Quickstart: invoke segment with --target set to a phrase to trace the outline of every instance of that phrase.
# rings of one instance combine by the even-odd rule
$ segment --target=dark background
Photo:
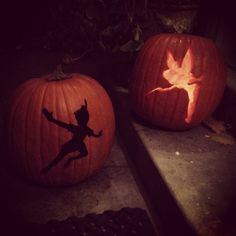
[[[235,41],[235,17],[233,5],[225,1],[177,0],[179,1],[167,0],[138,0],[134,1],[114,0],[106,1],[108,0],[77,0],[25,1],[3,1],[0,6],[1,48],[10,48],[15,47],[19,44],[23,43],[28,44],[34,44],[34,47],[41,47],[40,42],[32,42],[35,41],[46,41],[54,40],[54,44],[58,46],[53,45],[49,46],[57,50],[68,49],[63,44],[63,39],[79,40],[83,43],[81,30],[79,26],[84,23],[78,20],[81,18],[75,16],[76,12],[80,12],[87,8],[94,18],[90,21],[96,21],[100,27],[98,30],[104,29],[106,25],[114,25],[125,19],[127,15],[122,6],[135,4],[136,9],[132,13],[136,22],[146,23],[144,32],[149,36],[162,31],[169,31],[160,27],[156,30],[150,30],[154,23],[158,25],[159,21],[150,21],[150,16],[146,14],[152,8],[157,12],[164,8],[167,9],[174,5],[178,6],[185,5],[197,5],[197,18],[195,24],[191,33],[201,35],[207,35],[209,30],[218,30],[220,26],[220,22],[223,22],[226,36]],[[107,16],[107,11],[101,10],[102,1],[109,9],[113,8],[111,16]],[[49,38],[48,33],[56,31],[57,36]],[[70,30],[74,32],[63,32],[69,25],[73,26]],[[143,8],[146,3],[148,9]],[[101,19],[103,26],[99,25]],[[96,7],[91,8],[91,4]],[[211,36],[214,40],[215,35]],[[86,48],[88,45],[82,45]],[[89,27],[87,29],[89,33]]]

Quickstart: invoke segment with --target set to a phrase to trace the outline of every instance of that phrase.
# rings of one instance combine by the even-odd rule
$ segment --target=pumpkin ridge
[[[33,102],[33,99],[32,99],[38,89],[38,84],[36,87],[36,84],[34,90],[33,88],[29,97],[28,95],[28,99],[25,111],[25,119],[23,120],[26,120],[25,126],[23,130],[24,130],[24,133],[21,135],[24,137],[25,143],[24,152],[26,155],[26,161],[27,171],[35,180],[35,172],[34,174],[30,167],[31,166],[31,162],[29,156],[29,151],[28,147],[29,145],[28,140],[29,132],[31,132],[31,130],[28,130],[28,125],[31,121],[32,122],[29,118],[29,114],[31,111],[31,109],[30,108]]]
[[[26,128],[30,131],[26,134],[34,137],[32,142],[29,146],[28,144],[27,147],[28,151],[33,158],[30,158],[33,160],[30,165],[33,166],[32,170],[34,173],[34,178],[37,179],[38,172],[38,168],[41,164],[41,156],[40,152],[41,148],[41,126],[40,128],[41,122],[42,112],[41,108],[42,96],[44,90],[47,85],[47,83],[43,83],[38,86],[37,87],[31,98],[28,111],[28,118],[26,118],[32,122],[28,122],[28,127]],[[32,152],[32,143],[35,147]],[[29,137],[28,140],[30,140]]]
[[[26,163],[26,161],[22,160],[22,158],[21,156],[16,158],[16,151],[15,153],[16,148],[18,150],[20,145],[22,145],[17,142],[19,146],[12,147],[18,138],[18,137],[15,136],[19,134],[17,131],[17,130],[19,126],[19,123],[17,127],[17,123],[16,120],[20,118],[16,116],[17,112],[22,110],[22,101],[24,105],[25,100],[28,96],[28,92],[30,92],[35,86],[35,84],[34,83],[30,83],[28,88],[27,86],[25,91],[24,89],[20,95],[19,95],[17,100],[14,99],[14,102],[11,107],[10,114],[9,113],[10,118],[8,132],[9,136],[10,136],[8,141],[9,145],[8,146],[11,151],[14,150],[12,153],[15,156],[12,158],[17,159],[17,164],[22,161]],[[14,91],[17,93],[19,89],[23,89],[22,88],[21,86],[17,91]],[[25,114],[23,113],[21,112],[21,114]],[[11,144],[11,148],[10,146]]]
[[[96,100],[96,101],[100,101],[98,106],[97,107],[95,114],[96,118],[98,116],[102,116],[102,118],[103,118],[101,123],[104,125],[104,123],[106,123],[104,119],[105,116],[99,112],[103,110],[103,106],[105,101],[103,102],[101,98],[99,96],[97,92],[95,95],[97,99]],[[103,142],[109,142],[109,140],[107,140],[108,135],[107,134],[107,130],[106,132],[105,127],[101,127],[101,128],[103,131],[103,136],[102,138]],[[97,90],[102,92],[103,88],[96,82],[98,81],[94,81],[94,87],[95,85]],[[91,164],[90,163],[88,173],[90,174],[94,172],[94,166]],[[104,163],[104,156],[108,154],[107,153],[103,156],[102,157],[102,163]],[[88,144],[91,145],[91,142]],[[89,161],[92,162],[92,159]],[[98,132],[98,130],[95,131]],[[102,153],[101,150],[100,153]],[[98,164],[101,165],[101,163]],[[94,153],[93,155],[95,156]]]
[[[145,80],[146,82],[146,77],[148,76],[149,72],[152,68],[152,66],[150,66],[148,71],[148,68],[147,70],[143,69],[144,72],[141,78],[141,86],[138,87],[140,87],[139,92],[138,98],[139,96],[140,98],[140,93],[142,96],[145,92],[146,84]],[[155,50],[153,50],[153,45],[151,45],[151,47],[152,51],[148,54],[150,54],[149,59],[150,57],[150,61],[152,61],[151,59],[153,58],[155,54]],[[145,99],[141,100],[140,99],[140,103],[139,106],[143,109],[145,110]],[[155,46],[157,43],[158,42],[155,42]],[[154,63],[155,62],[151,63],[154,64]],[[147,50],[146,52],[148,52]],[[148,67],[147,65],[146,67]],[[142,62],[141,63],[142,65]]]
[[[142,73],[141,67],[138,65],[142,64],[143,60],[144,60],[143,57],[146,57],[147,52],[148,54],[147,50],[144,49],[149,48],[151,48],[151,44],[147,44],[146,46],[145,44],[145,48],[142,48],[140,52],[140,54],[137,58],[137,63],[138,64],[134,65],[134,70],[135,74],[138,74]],[[140,89],[138,86],[135,86],[137,84],[134,84],[134,88],[135,92],[136,90],[138,94]],[[151,41],[152,39],[153,38],[149,39]]]
[[[63,122],[70,124],[73,124],[73,122],[70,122],[69,108],[66,96],[65,97],[64,87],[67,86],[69,80],[73,79],[73,75],[71,73],[71,77],[68,80],[63,83],[59,84],[58,85],[56,88],[57,92],[56,95],[56,104],[57,118]],[[61,151],[61,146],[62,148],[63,143],[70,141],[68,140],[62,142],[62,139],[64,130],[60,127],[58,125],[58,140],[57,138],[58,146],[60,147],[57,154]],[[63,172],[64,168],[63,167],[63,163],[65,163],[68,157],[68,155],[67,155],[58,163],[56,171],[59,172]],[[55,181],[61,181],[60,179],[56,179]],[[61,107],[61,106],[66,108],[65,110],[62,108]],[[73,172],[70,176],[70,179],[72,174],[73,176]]]
[[[152,71],[161,66],[160,64],[156,67],[155,66],[156,63],[155,60],[152,59],[155,58],[155,55],[160,53],[158,51],[159,47],[159,42],[161,41],[161,37],[158,37],[158,38],[151,47],[152,51],[148,53],[150,53],[150,57],[149,61],[151,62],[146,63],[146,67],[148,68],[149,66],[149,69],[145,69],[144,68],[145,72],[142,78],[142,95],[147,94],[147,87],[149,91],[149,87],[145,81],[149,80],[154,81],[152,82],[156,84],[159,83],[159,73],[157,76],[153,75]],[[141,100],[140,101],[140,107],[145,110],[145,99]],[[148,48],[147,52],[147,54],[149,50]],[[151,77],[150,79],[150,75],[151,73]],[[150,99],[150,98],[151,97],[147,98]],[[155,99],[154,97],[153,99]]]
[[[162,62],[159,62],[155,69],[157,72],[157,74],[154,73],[153,78],[154,84],[153,88],[148,88],[148,90],[150,90],[154,88],[158,86],[157,85],[159,82],[159,78],[160,74],[158,70],[157,71],[157,67],[158,69],[162,67]],[[158,53],[159,47],[159,41],[161,41],[161,39],[160,37],[158,42],[154,45],[152,46],[155,46],[154,54]],[[153,98],[149,97],[150,100],[151,98],[151,103],[157,104],[156,103],[156,98],[155,94],[153,94]],[[165,52],[164,48],[163,51],[158,54],[162,55],[159,57],[163,58],[165,53]],[[151,116],[153,117],[155,107],[153,106],[151,110]],[[168,38],[168,42],[170,39],[171,38]],[[148,91],[145,91],[145,95],[147,92]]]
[[[199,51],[201,52],[201,56],[202,60],[201,65],[204,71],[206,67],[208,69],[212,67],[212,63],[209,65],[206,60],[205,58],[207,58],[207,50],[206,46],[201,38],[199,40],[199,47],[200,47]],[[205,98],[206,94],[207,90],[205,93],[204,95],[203,91],[201,95],[198,96],[201,97],[197,100],[200,100],[201,99],[204,104],[202,104],[203,108],[201,113],[205,113],[204,105],[206,107],[208,107],[210,103],[210,98],[212,94],[207,94],[208,95],[208,99],[206,100]],[[203,83],[205,82],[207,84],[206,91],[208,88],[212,88],[212,83],[214,83],[214,81],[211,82],[208,78],[211,78],[211,75],[213,72],[209,70],[208,74],[204,76],[206,77],[204,78],[203,79]],[[204,117],[206,115],[204,114],[195,114],[198,116],[200,115]]]
[[[42,144],[43,145],[42,139],[43,137],[42,132],[41,128],[42,130],[43,118],[44,118],[42,114],[42,110],[41,110],[43,107],[44,102],[45,104],[45,95],[47,92],[49,86],[48,82],[45,86],[44,84],[44,89],[42,93],[41,103],[40,110],[41,115],[39,127],[40,131],[40,157],[41,161],[40,170],[44,167],[46,163],[45,164],[44,155],[42,155],[42,146],[43,148]]]
[[[94,113],[94,117],[99,117],[100,115],[100,119],[104,119],[104,121],[101,122],[103,126],[106,122],[105,119],[104,118],[111,115],[109,114],[104,114],[108,112],[107,111],[103,109],[104,105],[107,107],[112,108],[111,102],[107,99],[108,97],[104,88],[95,80],[92,81],[94,87],[96,88],[97,93],[92,96],[96,96],[97,100],[96,98],[95,101],[99,101],[97,106],[96,107],[93,112]],[[97,160],[95,163],[95,158],[93,161],[92,157],[96,158],[96,156],[97,154],[95,149],[94,151],[91,147],[92,153],[90,152],[91,157],[89,161],[90,161],[88,172],[89,175],[94,172],[97,168],[94,168],[94,165],[97,166]],[[103,130],[103,136],[102,138],[104,143],[109,142],[109,137],[108,132],[110,132],[111,131],[106,131],[105,127],[101,127],[99,128]],[[102,163],[98,163],[100,167],[103,162],[104,164],[104,156],[108,155],[108,149],[107,149],[102,158]],[[91,85],[89,84],[87,80],[84,82],[88,85],[86,86],[88,90],[88,91],[92,89]],[[90,147],[92,144],[92,140],[90,139],[88,141]],[[102,98],[98,95],[102,93],[104,93],[104,95]],[[100,156],[102,154],[101,150],[100,152]],[[95,132],[98,132],[98,130],[95,130]],[[101,112],[99,112],[103,110],[105,111]],[[113,110],[111,112],[113,115]],[[114,117],[111,119],[114,120]],[[89,94],[91,94],[90,91]],[[99,141],[100,140],[96,141],[99,142]],[[102,150],[103,152],[105,151],[103,150]],[[103,100],[104,98],[104,102]],[[108,103],[109,101],[109,105]]]
[[[171,35],[169,35],[169,39],[165,44],[164,50],[165,54],[164,54],[162,59],[161,62],[162,65],[161,70],[162,71],[161,78],[163,78],[164,66],[165,68],[164,64],[167,64],[167,50],[170,51],[169,48],[169,44],[173,44],[176,46],[172,48],[172,52],[171,52],[173,55],[177,53],[178,45],[180,40],[178,40],[174,37]],[[168,105],[169,100],[165,98],[163,104],[163,110],[161,111],[162,117],[161,115],[161,119],[166,120],[170,120],[171,122],[171,114],[175,109],[176,99],[172,99],[174,100],[173,108],[172,112],[167,113],[167,107],[169,111],[169,103]],[[164,94],[162,95],[166,97],[167,97],[169,92],[168,92]],[[167,80],[166,78],[163,79]],[[173,59],[176,60],[176,58]],[[172,100],[171,103],[173,103]],[[175,43],[172,42],[174,41]],[[165,61],[164,59],[165,57]],[[172,93],[174,93],[173,91]],[[178,42],[175,42],[176,41]],[[169,81],[168,82],[169,84]]]
[[[87,77],[85,76],[81,76],[81,74],[77,74],[73,75],[75,76],[74,80],[72,80],[68,81],[68,83],[71,87],[74,92],[75,96],[78,96],[80,103],[83,104],[84,99],[86,99],[88,103],[89,99],[87,97],[87,96],[82,98],[80,95],[80,91],[78,91],[80,88],[81,90],[84,85],[83,83],[86,81],[84,77]],[[89,167],[90,154],[91,150],[85,158],[88,158],[88,161],[81,160],[81,166],[80,171],[83,170],[83,175],[80,175],[80,178],[83,179],[87,177],[87,170]],[[74,169],[76,169],[76,165],[79,163],[76,161],[74,161]],[[90,148],[88,144],[87,145],[87,147],[90,151]],[[74,84],[79,84],[76,86],[74,86]],[[87,143],[90,141],[88,139]],[[87,166],[85,169],[84,166]],[[85,90],[83,87],[83,91]],[[89,108],[89,103],[88,106]],[[77,107],[76,109],[78,109]],[[87,164],[88,162],[88,166]],[[84,141],[85,143],[85,140]]]
[[[14,95],[10,102],[10,107],[8,111],[9,113],[8,129],[10,129],[10,126],[11,128],[14,123],[15,125],[15,120],[16,116],[14,115],[18,106],[22,101],[21,101],[23,96],[24,98],[24,93],[20,93],[19,89],[20,90],[24,90],[23,89],[22,87],[26,87],[26,91],[31,90],[31,86],[35,86],[34,85],[32,82],[28,87],[26,86],[22,86],[20,87],[16,90]],[[9,137],[8,141],[9,145],[11,143],[13,143],[12,138],[14,132],[9,132],[8,139]],[[17,96],[17,100],[15,99]]]
[[[58,119],[57,109],[58,103],[57,90],[57,86],[61,83],[63,83],[63,81],[51,81],[50,83],[50,87],[49,87],[51,91],[50,90],[49,96],[50,100],[50,104],[47,104],[50,106],[50,109],[52,109],[51,107],[53,107],[53,108],[54,109],[49,111],[53,112],[55,119]],[[55,150],[55,156],[50,156],[50,159],[48,159],[49,164],[52,160],[53,160],[60,150],[60,146],[59,148],[56,148],[54,147],[58,147],[59,141],[58,142],[59,136],[59,127],[56,125],[50,122],[49,125],[49,135],[54,134],[54,137],[57,137],[55,141],[55,139],[51,140],[54,141],[50,143],[50,146],[54,146],[53,154]],[[50,178],[52,182],[53,183],[57,181],[56,178],[58,177],[51,174],[53,174],[52,172],[48,174],[48,176],[51,175],[53,176]],[[54,169],[54,173],[56,172]]]
[[[207,49],[204,45],[204,42],[202,38],[199,39],[199,40],[201,48],[200,49],[202,54],[201,55],[202,60],[201,61],[201,65],[200,65],[202,69],[201,71],[201,75],[199,76],[203,76],[203,80],[201,85],[200,86],[206,87],[206,89],[205,93],[202,92],[201,95],[199,91],[198,100],[196,106],[201,107],[204,109],[202,113],[204,112],[204,114],[196,114],[198,117],[199,115],[203,117],[202,119],[206,118],[207,114],[206,107],[210,106],[209,105],[209,98],[206,102],[206,94],[208,97],[209,92],[208,90],[212,88],[212,83],[216,83],[215,82],[214,80],[210,81],[209,82],[209,78],[211,78],[211,74],[215,71],[214,70],[213,68],[212,72],[205,75],[204,75],[204,70],[209,70],[209,68],[210,68],[206,60],[203,60],[209,56],[206,53]],[[211,47],[214,52],[216,50],[212,47]],[[214,95],[214,91],[213,93],[211,92],[212,95]],[[209,54],[212,56],[212,53]],[[209,44],[209,41],[208,42]],[[206,86],[205,85],[206,83]]]
[[[142,65],[147,55],[149,50],[147,50],[148,47],[148,49],[152,47],[152,44],[151,43],[147,45],[142,52],[140,58],[139,56],[139,60],[137,64],[138,71],[135,73],[139,75],[140,73],[141,75],[142,80],[141,84],[143,85],[144,78],[146,73],[143,67],[142,69],[140,65]],[[140,99],[141,95],[142,97],[143,92],[142,87],[137,85],[133,88],[136,90],[134,90],[137,95],[136,98],[138,100],[139,106],[138,105],[137,109],[140,109],[139,105],[140,106],[142,102]],[[137,93],[136,91],[137,89]]]
[[[42,148],[41,141],[41,137],[42,127],[41,129],[42,123],[41,124],[42,116],[42,104],[43,100],[44,92],[47,88],[48,84],[44,79],[43,83],[38,86],[32,97],[32,104],[28,114],[29,116],[30,123],[28,123],[28,130],[32,130],[28,133],[31,135],[34,134],[33,137],[32,136],[30,137],[34,140],[30,145],[30,150],[32,162],[31,164],[31,168],[34,172],[35,177],[34,178],[36,179],[42,175],[38,175],[40,172],[42,164],[42,160],[41,149]],[[31,147],[34,146],[34,148]]]
[[[53,99],[53,93],[55,93],[55,87],[54,89],[55,82],[53,81],[48,82],[46,79],[48,85],[47,88],[47,93],[44,94],[43,107],[41,108],[45,108],[50,110],[50,112],[54,112],[54,116],[55,115],[55,111],[51,111],[51,106],[54,105],[55,101]],[[44,161],[44,165],[48,165],[48,161],[52,160],[48,158],[50,156],[51,152],[50,151],[50,147],[53,151],[53,148],[51,148],[54,144],[54,140],[52,140],[48,146],[47,141],[47,139],[45,143],[47,152],[45,155],[46,160]],[[45,133],[46,131],[46,136],[44,133],[44,138],[46,138],[46,139],[51,135],[52,131],[52,124],[47,121],[46,117],[43,117],[44,122],[46,127],[44,130]],[[50,172],[45,178],[45,182],[49,183],[49,185],[52,185],[54,182],[53,178],[51,177]],[[43,167],[44,168],[46,166],[43,166]],[[48,99],[49,101],[49,102],[47,101]]]
[[[76,91],[75,87],[71,84],[72,80],[68,81],[68,87],[72,90],[70,91],[74,91],[74,93],[79,94],[77,95],[79,99],[78,100],[82,101],[83,99],[80,95],[81,94],[77,92],[79,91]],[[73,80],[77,83],[81,85],[81,81],[83,81],[83,79],[81,76],[81,80],[76,76],[80,76],[80,74],[74,74]],[[73,181],[75,181],[76,175],[76,167],[78,163],[79,162],[74,161],[73,166]],[[71,122],[72,122],[71,117],[70,115],[69,117]]]
[[[164,58],[167,58],[166,55],[167,50],[169,46],[168,46],[171,41],[174,38],[170,35],[168,35],[168,37],[165,42],[162,43],[164,43],[163,50],[163,54],[160,61],[160,67],[158,69],[159,76],[161,76],[161,80],[163,77],[162,73],[161,75],[160,75],[160,71],[163,71],[164,65],[165,63],[166,65],[166,61],[164,61]],[[166,116],[167,102],[168,102],[167,99],[163,99],[162,97],[162,100],[164,100],[164,104],[162,108],[163,108],[160,112],[162,116],[157,119],[164,119],[163,116],[165,117]],[[155,93],[154,97],[155,95],[155,103],[157,98],[156,94]],[[164,95],[163,93],[163,96],[167,96],[166,92]],[[156,87],[158,87],[158,84],[156,84]],[[159,82],[160,79],[156,80]]]
[[[91,158],[96,158],[95,154],[94,156],[93,148],[90,148],[91,152],[90,150],[90,158],[88,159],[89,161],[88,169],[87,174],[89,175],[93,172],[95,172],[91,169],[93,169],[93,165],[91,165],[95,163],[93,159]],[[92,82],[94,87],[95,86],[96,86],[96,90],[101,90],[100,84],[99,86],[97,82],[98,81],[93,80]],[[84,81],[85,83],[88,91],[91,90],[91,85],[87,82],[89,81]],[[96,93],[93,95],[97,97],[96,101],[100,101],[99,104],[100,107],[101,103],[101,99],[98,95],[98,93]],[[91,147],[92,145],[92,141],[94,140],[88,139],[88,146]],[[103,117],[103,114],[98,114],[100,113],[95,112],[95,117],[98,116],[102,115]],[[90,92],[89,93],[90,95]],[[104,132],[104,129],[103,130]],[[104,137],[104,134],[103,135]]]
[[[70,114],[72,110],[74,112],[72,108],[71,103],[67,102],[70,101],[67,97],[67,92],[66,94],[65,89],[62,85],[61,87],[62,93],[63,93],[64,101],[66,105],[67,111],[67,116],[69,123],[73,124],[73,120],[71,118],[71,114]],[[73,161],[73,170],[71,175],[70,178],[74,180],[71,180],[74,182],[75,181],[76,171],[76,166],[77,162],[75,161]],[[73,87],[70,85],[69,80],[67,84],[66,82],[67,89],[69,88],[70,91],[73,91]],[[77,96],[79,96],[78,94]],[[80,99],[81,101],[81,98]]]

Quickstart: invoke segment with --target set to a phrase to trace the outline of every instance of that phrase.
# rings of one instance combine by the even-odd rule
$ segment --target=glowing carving
[[[164,92],[173,90],[174,88],[183,89],[187,92],[189,101],[188,100],[187,116],[185,117],[185,121],[186,123],[190,123],[192,119],[192,118],[196,105],[195,93],[199,86],[202,80],[202,77],[197,78],[191,73],[193,65],[192,61],[192,57],[190,49],[188,49],[183,59],[181,64],[173,58],[173,55],[169,52],[167,52],[167,63],[168,69],[163,72],[163,76],[171,85],[170,87],[162,88],[163,87],[158,87],[154,89],[147,93],[147,95],[157,91],[158,92]]]

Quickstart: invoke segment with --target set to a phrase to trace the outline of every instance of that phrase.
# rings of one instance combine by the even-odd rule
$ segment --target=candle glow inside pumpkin
[[[191,73],[193,67],[192,58],[192,54],[190,48],[189,48],[186,53],[181,64],[180,62],[175,60],[172,54],[168,50],[167,55],[167,63],[168,69],[164,70],[162,76],[172,85],[169,87],[164,87],[166,88],[158,87],[157,87],[147,93],[148,96],[154,92],[165,92],[173,90],[174,88],[183,89],[187,92],[189,101],[188,100],[187,116],[185,117],[185,121],[186,123],[190,123],[192,119],[195,110],[196,104],[196,99],[194,98],[198,97],[199,89],[200,85],[202,81],[202,77],[195,77],[192,72]]]

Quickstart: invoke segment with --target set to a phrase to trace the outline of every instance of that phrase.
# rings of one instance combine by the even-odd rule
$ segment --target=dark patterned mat
[[[138,208],[124,208],[118,211],[106,211],[101,214],[89,214],[84,217],[80,218],[76,217],[70,217],[64,221],[50,221],[45,224],[34,224],[28,225],[25,229],[25,235],[43,236],[47,235],[68,236],[101,236],[130,236],[134,235],[147,236],[156,236],[154,229],[147,214],[145,210]]]

